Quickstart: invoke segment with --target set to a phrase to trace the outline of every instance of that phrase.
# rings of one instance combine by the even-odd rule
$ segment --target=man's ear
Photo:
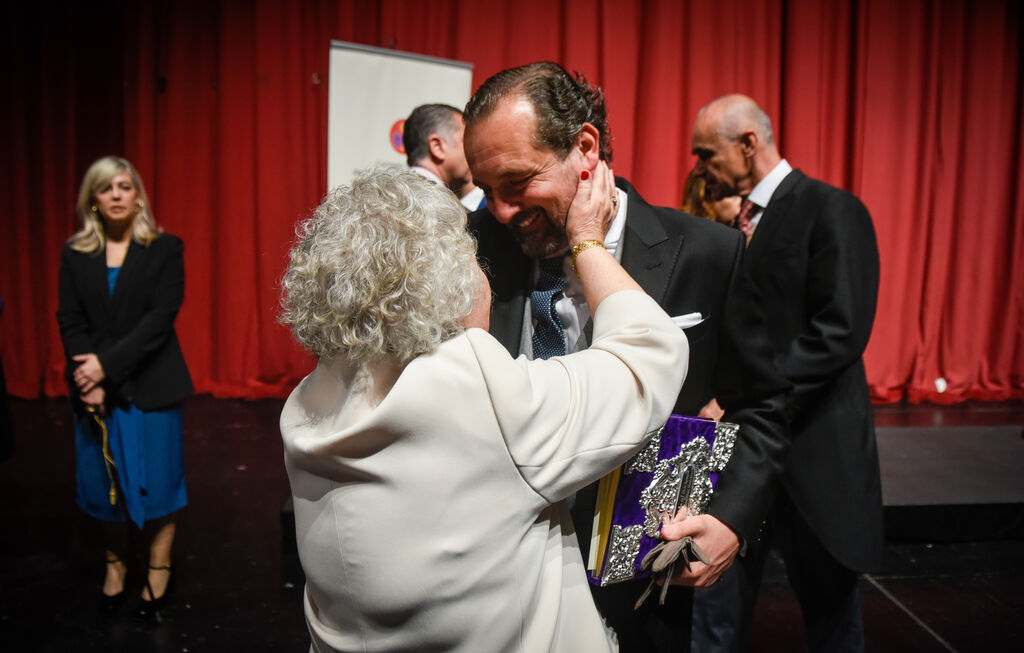
[[[576,147],[584,160],[586,169],[593,169],[597,164],[600,159],[600,132],[591,123],[584,123],[576,139]]]
[[[756,151],[759,139],[756,132],[752,131],[746,131],[739,136],[737,140],[739,143],[744,157],[749,158],[753,157]]]
[[[432,134],[428,140],[428,146],[430,154],[434,161],[439,163],[444,161],[447,157],[447,151],[446,153],[447,144],[438,134]]]

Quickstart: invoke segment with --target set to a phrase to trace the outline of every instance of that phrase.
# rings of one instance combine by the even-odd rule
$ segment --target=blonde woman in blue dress
[[[183,244],[179,238],[162,232],[156,225],[141,178],[133,166],[123,158],[108,156],[94,162],[83,177],[76,208],[82,227],[66,242],[61,259],[57,318],[67,360],[67,379],[74,413],[77,503],[84,511],[103,522],[107,562],[100,604],[113,609],[124,598],[128,561],[126,554],[128,523],[143,531],[148,547],[148,566],[142,585],[139,613],[143,617],[158,616],[172,587],[171,551],[176,529],[174,513],[187,504],[184,470],[181,403],[192,391],[192,383],[173,327],[184,296]]]

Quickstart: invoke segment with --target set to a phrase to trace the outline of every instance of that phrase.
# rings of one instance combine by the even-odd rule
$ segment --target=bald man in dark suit
[[[766,317],[778,368],[794,386],[785,406],[793,436],[764,538],[749,556],[737,563],[714,588],[699,590],[695,600],[693,647],[702,651],[744,651],[766,549],[774,542],[786,563],[788,577],[801,605],[811,651],[862,651],[864,646],[857,587],[859,573],[879,568],[884,548],[880,476],[872,412],[862,356],[870,335],[876,307],[880,264],[872,221],[864,205],[853,194],[810,178],[793,168],[779,155],[768,116],[751,98],[733,94],[713,101],[698,114],[691,145],[698,158],[697,171],[725,193],[745,198],[736,224],[749,241],[743,267],[756,287],[759,304]]]

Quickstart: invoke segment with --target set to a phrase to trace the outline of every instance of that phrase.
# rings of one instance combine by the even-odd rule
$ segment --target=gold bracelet
[[[578,275],[576,260],[579,254],[588,249],[595,247],[599,247],[604,248],[605,246],[602,242],[595,240],[585,240],[573,246],[571,250],[572,262],[572,267],[574,274]]]

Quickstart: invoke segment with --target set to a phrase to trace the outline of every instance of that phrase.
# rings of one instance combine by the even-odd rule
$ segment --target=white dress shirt
[[[792,170],[791,165],[783,158],[754,188],[746,198],[758,206],[759,208],[751,218],[751,224],[756,227],[760,220],[766,207],[778,186],[783,180]]]

